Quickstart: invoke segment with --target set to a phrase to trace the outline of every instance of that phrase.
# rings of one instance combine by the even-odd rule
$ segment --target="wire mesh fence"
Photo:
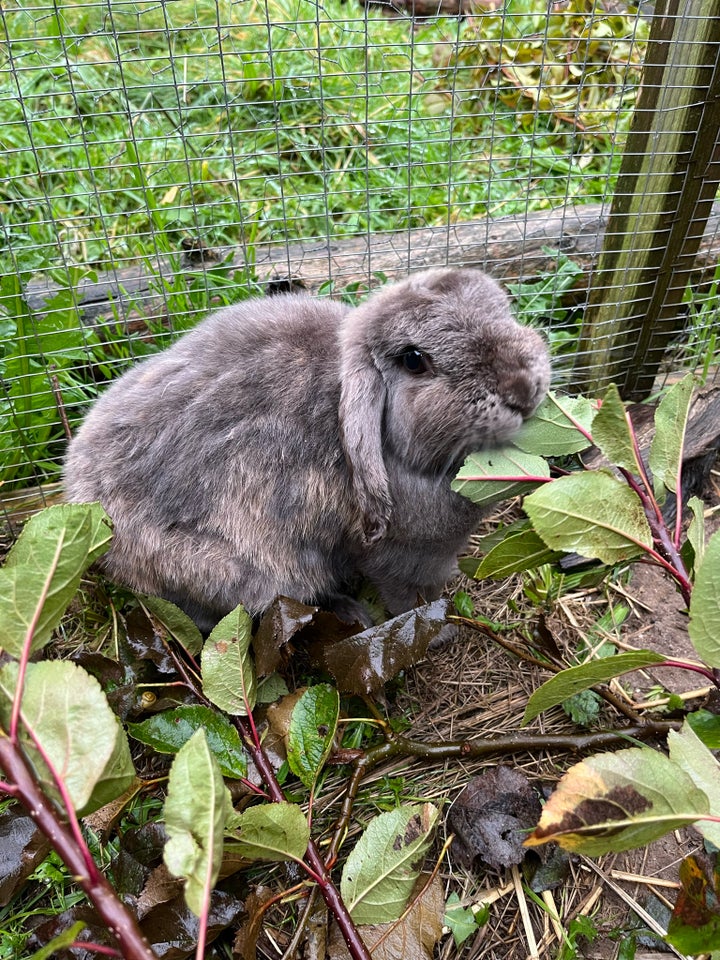
[[[505,282],[523,319],[543,326],[553,349],[558,379],[580,389],[601,383],[606,372],[652,346],[642,335],[648,328],[647,276],[663,277],[662,330],[648,376],[690,366],[712,376],[716,359],[718,220],[714,210],[717,125],[710,114],[720,45],[709,0],[669,0],[632,6],[617,0],[476,0],[433,0],[362,7],[356,0],[113,0],[47,3],[26,1],[1,6],[0,139],[4,172],[0,202],[0,454],[5,509],[11,511],[28,489],[53,494],[68,434],[102,387],[130,363],[157,350],[214,307],[253,295],[300,287],[323,296],[358,298],[373,286],[431,264],[479,265]],[[654,158],[648,170],[625,169],[633,155]],[[674,259],[643,260],[648,250],[673,251]],[[635,257],[646,269],[642,277],[628,266]],[[621,245],[631,260],[613,261]],[[649,101],[636,110],[641,89]]]

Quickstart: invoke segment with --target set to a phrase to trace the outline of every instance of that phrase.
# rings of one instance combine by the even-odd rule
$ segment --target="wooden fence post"
[[[650,394],[666,348],[682,328],[682,300],[720,179],[718,132],[720,128],[720,21],[716,0],[659,0],[655,7],[641,89],[627,141],[598,268],[594,276],[574,370],[574,387],[595,394],[613,381],[627,400],[642,400]]]

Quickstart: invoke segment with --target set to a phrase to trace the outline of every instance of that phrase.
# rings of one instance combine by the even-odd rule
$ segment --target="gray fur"
[[[332,607],[348,616],[361,612],[347,595],[359,578],[369,578],[393,615],[438,595],[481,513],[477,506],[450,490],[450,478],[469,452],[503,441],[530,415],[548,389],[548,355],[540,336],[511,319],[506,296],[495,282],[477,270],[429,270],[379,290],[357,309],[296,294],[247,301],[216,312],[165,352],[138,364],[114,383],[94,405],[69,448],[65,466],[65,497],[76,502],[100,500],[115,523],[115,540],[104,562],[108,575],[134,589],[173,600],[206,629],[241,601],[252,614],[262,612],[278,593]],[[409,374],[397,359],[411,345],[430,357],[433,373]]]

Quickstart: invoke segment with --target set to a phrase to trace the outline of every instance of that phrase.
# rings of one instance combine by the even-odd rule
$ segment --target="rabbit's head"
[[[345,453],[362,513],[366,539],[371,542],[383,536],[392,515],[387,472],[391,461],[399,462],[405,469],[442,478],[458,466],[469,452],[505,442],[535,409],[549,386],[550,368],[546,345],[538,333],[517,323],[510,313],[508,298],[495,281],[475,269],[437,269],[420,272],[405,281],[383,289],[345,316],[341,333],[341,384],[340,425]]]

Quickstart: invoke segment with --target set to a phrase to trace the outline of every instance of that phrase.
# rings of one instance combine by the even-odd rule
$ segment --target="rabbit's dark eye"
[[[400,355],[399,360],[406,371],[412,374],[422,374],[430,371],[431,367],[427,356],[421,351],[415,348],[408,348],[405,352]]]

